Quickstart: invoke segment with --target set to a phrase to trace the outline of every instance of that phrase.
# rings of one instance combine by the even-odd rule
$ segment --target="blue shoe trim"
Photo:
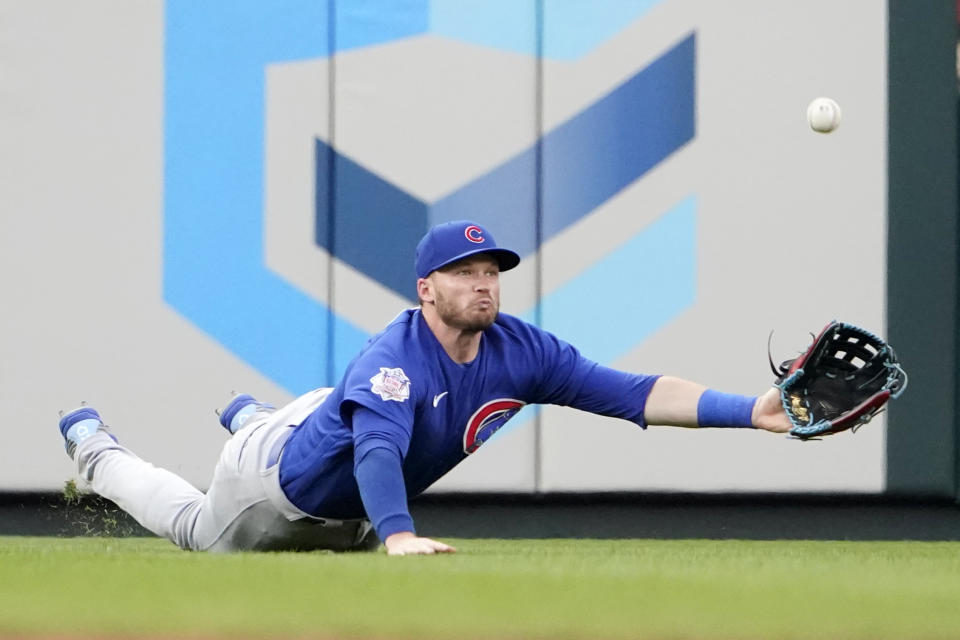
[[[230,401],[221,413],[219,417],[220,424],[226,429],[232,433],[244,422],[246,417],[253,413],[256,408],[257,401],[250,394],[239,394]],[[238,416],[243,409],[250,407],[250,410]],[[240,417],[239,423],[234,424],[234,419]]]
[[[78,445],[85,440],[99,431],[102,423],[98,418],[89,418],[72,423],[65,435],[65,439]]]
[[[99,413],[94,409],[90,407],[82,407],[72,411],[61,417],[59,424],[60,432],[67,439],[70,428],[80,421],[87,420],[95,420],[102,425],[102,420]]]

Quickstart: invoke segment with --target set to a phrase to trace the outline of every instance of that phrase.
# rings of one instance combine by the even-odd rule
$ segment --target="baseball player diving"
[[[499,309],[501,272],[514,268],[521,260],[514,251],[498,246],[490,232],[476,222],[458,221],[432,227],[418,244],[415,261],[419,307],[403,311],[381,332],[370,339],[349,365],[337,387],[313,390],[278,410],[245,394],[235,396],[220,415],[221,424],[233,433],[223,450],[206,495],[176,475],[145,462],[115,440],[93,407],[82,406],[62,415],[59,425],[68,453],[95,492],[115,502],[149,530],[188,550],[228,551],[251,550],[374,549],[382,542],[389,555],[426,554],[456,551],[445,543],[418,535],[408,509],[408,499],[421,493],[483,444],[527,403],[557,404],[627,420],[644,429],[649,424],[694,427],[753,428],[782,433],[792,428],[775,387],[758,397],[726,394],[680,378],[620,372],[584,358],[574,346]]]

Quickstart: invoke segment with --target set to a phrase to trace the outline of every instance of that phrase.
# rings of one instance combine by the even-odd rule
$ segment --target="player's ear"
[[[424,302],[430,303],[434,302],[433,283],[429,276],[426,278],[419,278],[417,281],[417,292],[419,300],[423,303]]]

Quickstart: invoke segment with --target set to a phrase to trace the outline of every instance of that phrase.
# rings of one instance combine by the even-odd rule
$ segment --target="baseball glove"
[[[839,433],[848,429],[855,431],[878,413],[890,398],[897,398],[907,387],[907,377],[893,350],[885,341],[873,334],[853,325],[833,321],[826,326],[803,354],[776,367],[770,358],[770,366],[777,378],[775,385],[780,389],[782,404],[793,426],[789,435],[802,439]]]

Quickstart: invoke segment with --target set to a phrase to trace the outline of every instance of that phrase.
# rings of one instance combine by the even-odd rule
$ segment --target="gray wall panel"
[[[618,5],[632,9],[577,21],[578,3],[529,2],[488,22],[457,14],[447,2],[417,23],[379,23],[340,39],[377,32],[371,39],[347,42],[331,62],[323,24],[328,4],[290,3],[310,20],[234,3],[46,1],[0,5],[5,82],[0,86],[2,281],[10,303],[0,320],[3,397],[8,408],[0,480],[4,489],[56,489],[72,471],[56,429],[56,410],[86,400],[99,406],[121,439],[147,458],[205,487],[224,437],[211,411],[236,388],[279,403],[301,390],[273,375],[306,358],[295,349],[270,349],[270,336],[252,335],[245,320],[266,301],[294,299],[311,313],[330,305],[343,323],[316,323],[326,350],[316,384],[334,377],[364,337],[380,329],[409,299],[359,266],[332,257],[317,245],[317,145],[332,142],[341,157],[338,176],[353,164],[425,205],[430,223],[464,212],[488,214],[501,243],[528,246],[522,266],[504,276],[504,310],[537,320],[607,364],[635,371],[673,373],[736,393],[760,393],[772,380],[765,368],[765,334],[775,328],[775,357],[786,358],[805,346],[806,336],[834,316],[885,333],[886,287],[903,300],[950,267],[956,166],[947,158],[904,192],[889,190],[898,217],[922,201],[939,226],[933,231],[897,217],[910,241],[890,244],[891,265],[911,264],[918,247],[939,246],[911,280],[886,282],[886,12],[884,3],[665,0]],[[933,447],[950,435],[952,400],[941,399],[955,384],[953,360],[923,343],[908,310],[890,312],[891,337],[906,362],[934,363],[891,413],[899,426],[930,409],[918,449],[887,442],[884,417],[855,435],[805,445],[764,434],[648,429],[556,407],[518,418],[438,486],[438,490],[884,491],[889,474],[891,489],[947,491],[953,456]],[[255,208],[251,217],[197,212],[189,230],[214,239],[201,254],[177,252],[164,178],[178,168],[165,144],[169,75],[211,64],[210,73],[232,74],[241,58],[251,71],[242,96],[219,96],[222,105],[263,106],[262,119],[227,149],[201,147],[202,165],[237,177],[236,187],[255,184],[263,202],[228,193],[223,206]],[[638,144],[603,129],[606,119],[561,153],[547,143],[688,37],[695,43],[695,132],[656,164],[591,202],[597,165],[615,174]],[[232,251],[252,254],[257,273],[239,273],[228,305],[198,267],[195,302],[223,322],[211,326],[164,296],[164,261],[215,266]],[[211,38],[194,43],[198,64],[165,69],[171,33],[165,19],[173,9],[180,20],[209,19]],[[821,93],[838,99],[846,114],[839,131],[826,137],[811,132],[803,119],[807,102]],[[650,245],[676,247],[670,268],[644,261]],[[567,167],[557,191],[535,173],[541,159],[545,168]],[[562,207],[582,196],[587,203],[566,224],[557,224]],[[398,239],[389,210],[375,212],[384,237]],[[933,332],[954,326],[945,304],[928,326]],[[925,146],[946,157],[952,148],[930,130]],[[836,273],[864,273],[858,297]],[[274,308],[276,327],[310,324]],[[841,241],[821,242],[825,232],[875,249],[857,252]],[[255,149],[262,157],[235,157],[235,149]],[[20,464],[23,451],[37,452],[35,463]],[[252,216],[263,229],[241,234]],[[949,286],[938,297],[956,300]]]

